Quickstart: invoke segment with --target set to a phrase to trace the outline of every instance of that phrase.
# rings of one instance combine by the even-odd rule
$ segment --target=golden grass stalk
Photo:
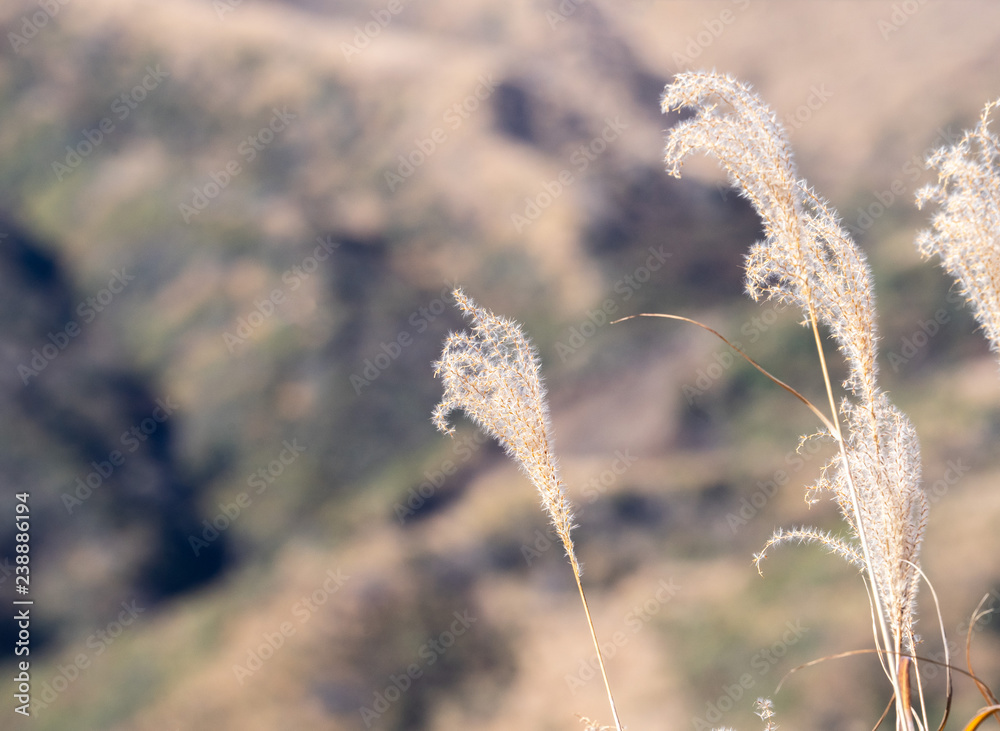
[[[985,105],[977,125],[966,132],[956,144],[937,149],[926,158],[926,168],[937,171],[938,182],[926,185],[917,191],[916,200],[919,209],[932,202],[940,206],[931,219],[932,227],[918,233],[915,244],[924,258],[939,256],[943,268],[955,279],[961,293],[970,305],[993,351],[1000,357],[1000,138],[989,129],[990,115],[1000,104],[998,99]],[[973,731],[992,715],[1000,722],[1000,706],[995,695],[972,671],[971,654],[972,625],[979,620],[982,601],[973,616],[966,640],[966,654],[969,674],[988,703],[966,726],[966,731]]]
[[[938,183],[926,185],[917,192],[918,208],[932,202],[942,206],[932,217],[932,228],[919,233],[915,242],[924,257],[939,256],[944,269],[955,278],[962,294],[970,304],[991,346],[1000,360],[1000,140],[989,128],[990,113],[1000,105],[1000,99],[986,104],[976,127],[970,130],[954,145],[940,148],[927,157],[926,166],[938,173]]]
[[[449,435],[455,432],[446,419],[453,411],[461,409],[489,435],[496,439],[527,475],[538,491],[543,507],[561,541],[572,568],[598,659],[616,728],[622,729],[581,579],[582,571],[576,556],[571,535],[573,520],[570,503],[560,476],[554,450],[545,392],[541,382],[537,353],[517,322],[497,316],[478,305],[457,287],[453,294],[459,308],[472,324],[472,332],[451,333],[446,340],[441,359],[434,363],[434,374],[443,380],[444,391],[442,399],[433,412],[433,422],[440,431]]]
[[[747,85],[715,72],[680,73],[663,93],[663,112],[687,108],[695,113],[669,130],[665,151],[668,173],[678,177],[685,158],[696,151],[715,155],[737,189],[752,203],[764,223],[765,239],[753,245],[746,259],[746,288],[754,300],[769,299],[798,306],[814,340],[829,406],[828,415],[731,344],[752,365],[804,403],[824,425],[819,435],[834,439],[839,448],[809,492],[829,491],[849,527],[843,536],[808,527],[777,529],[754,560],[758,568],[771,547],[790,542],[821,544],[861,570],[871,605],[876,652],[894,693],[884,715],[895,705],[897,731],[929,730],[919,666],[921,659],[916,653],[915,606],[920,577],[919,554],[928,515],[928,502],[920,487],[920,450],[914,426],[877,385],[877,335],[872,279],[865,257],[839,223],[836,212],[798,176],[785,132],[776,116]],[[450,334],[434,368],[445,392],[432,417],[439,430],[452,435],[447,416],[459,408],[506,449],[533,482],[570,562],[597,654],[616,729],[622,730],[587,601],[572,540],[573,515],[557,466],[537,352],[516,322],[495,316],[456,288],[454,296],[473,331]],[[1000,353],[1000,142],[988,129],[988,116],[1000,100],[987,105],[978,126],[953,147],[937,150],[927,162],[939,172],[938,183],[921,189],[917,203],[938,202],[943,209],[933,217],[933,229],[921,233],[916,243],[925,256],[938,254],[972,305],[992,347]],[[828,331],[848,364],[839,404],[829,373],[821,328]],[[965,731],[972,731],[1000,710],[994,695],[972,672],[968,671],[989,704],[970,721]],[[757,709],[767,731],[775,727],[770,701],[761,699]],[[675,315],[647,315],[693,322],[730,344],[720,333],[697,321]],[[917,701],[911,691],[911,668],[915,669]],[[604,728],[596,722],[581,718],[588,728]]]
[[[920,458],[915,429],[877,386],[877,337],[872,279],[865,257],[838,222],[835,211],[798,176],[786,134],[773,111],[746,85],[716,72],[680,73],[664,92],[662,108],[665,113],[687,107],[695,113],[669,130],[664,153],[668,172],[679,178],[683,160],[696,151],[716,156],[734,186],[753,204],[764,224],[765,239],[753,245],[746,259],[746,288],[755,300],[772,299],[799,307],[815,341],[830,408],[829,418],[821,418],[839,450],[812,489],[831,491],[851,532],[839,537],[808,527],[776,531],[755,559],[758,566],[770,547],[787,542],[817,542],[865,571],[878,631],[875,638],[896,700],[897,729],[914,729],[906,655],[913,655],[915,606],[919,577],[919,549],[927,519],[927,499],[919,488]],[[848,395],[837,406],[819,327],[828,329],[848,364],[848,375],[842,386]]]

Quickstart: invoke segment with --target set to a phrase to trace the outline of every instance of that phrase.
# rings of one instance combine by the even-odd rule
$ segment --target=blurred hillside
[[[522,321],[541,351],[564,475],[578,508],[577,545],[623,718],[631,729],[757,727],[751,705],[800,662],[872,645],[865,594],[856,574],[815,548],[778,552],[761,580],[749,561],[776,525],[839,525],[829,505],[807,514],[800,487],[814,478],[826,453],[794,454],[799,436],[816,429],[807,412],[699,331],[654,319],[608,326],[609,319],[645,311],[694,315],[741,341],[757,360],[811,396],[823,393],[811,343],[792,313],[748,302],[742,293],[742,255],[760,233],[756,217],[709,163],[695,162],[680,182],[662,173],[659,92],[677,70],[717,67],[752,83],[788,125],[801,173],[838,208],[876,269],[885,385],[916,423],[924,449],[926,483],[935,498],[924,558],[953,641],[983,593],[1000,608],[1000,383],[995,362],[937,265],[919,261],[911,240],[926,220],[911,207],[923,155],[974,121],[986,100],[1000,96],[1000,7],[990,2],[823,2],[584,0],[353,2],[221,0],[38,2],[17,0],[0,7],[0,346],[1,353],[0,516],[13,516],[16,492],[31,492],[34,718],[13,728],[96,730],[579,728],[573,713],[609,720],[571,577],[526,479],[463,421],[455,441],[436,434],[428,418],[440,392],[429,369],[447,332],[461,325],[446,294],[458,282],[484,306]],[[869,729],[889,698],[874,659],[834,660],[792,675],[774,700],[786,727]],[[973,660],[987,682],[1000,687],[1000,620],[974,634]],[[0,621],[4,677],[13,677],[16,625]],[[922,611],[929,655],[941,652],[930,603]],[[978,708],[976,689],[960,683],[956,717]],[[14,556],[13,521],[0,517],[0,553]]]

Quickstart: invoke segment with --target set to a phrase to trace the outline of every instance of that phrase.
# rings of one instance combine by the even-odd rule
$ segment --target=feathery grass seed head
[[[970,304],[993,350],[1000,356],[1000,140],[989,128],[990,113],[1000,105],[1000,98],[985,106],[978,124],[953,146],[939,148],[927,158],[926,166],[938,172],[938,183],[926,185],[917,192],[917,205],[920,209],[929,202],[942,206],[932,217],[932,228],[919,233],[916,240],[917,249],[926,257],[938,255],[945,270],[957,280],[961,292]]]
[[[679,73],[662,96],[664,112],[688,106],[695,114],[669,129],[664,153],[668,172],[679,177],[684,158],[698,150],[716,156],[732,182],[752,204],[764,222],[765,240],[753,245],[746,259],[746,289],[755,300],[766,298],[801,307],[804,323],[814,328],[821,358],[818,324],[828,328],[849,365],[844,386],[855,399],[844,399],[840,410],[845,428],[831,424],[829,435],[838,440],[841,452],[824,467],[819,481],[808,490],[807,500],[823,489],[831,492],[851,530],[844,538],[811,527],[776,531],[754,560],[758,567],[770,547],[788,542],[818,543],[869,573],[882,617],[886,646],[913,648],[912,625],[918,575],[915,567],[926,522],[927,502],[919,487],[920,459],[915,431],[907,418],[893,406],[877,384],[877,337],[872,277],[866,259],[839,222],[835,210],[798,177],[784,129],[768,106],[746,85],[714,72]],[[833,390],[829,391],[831,410],[836,410]]]
[[[455,288],[453,295],[460,310],[471,321],[471,332],[451,333],[446,340],[441,359],[433,364],[435,376],[441,378],[444,388],[442,400],[434,409],[432,420],[438,429],[448,435],[455,431],[447,419],[453,411],[461,409],[490,436],[494,437],[520,466],[540,493],[542,503],[575,568],[579,569],[571,541],[572,517],[570,504],[560,477],[554,451],[545,393],[541,380],[537,353],[517,322],[499,316],[479,306],[460,289]]]

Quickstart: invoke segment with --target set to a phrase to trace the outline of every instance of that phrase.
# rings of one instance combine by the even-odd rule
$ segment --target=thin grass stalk
[[[809,317],[831,410],[831,414],[834,431],[844,469],[853,508],[859,541],[861,545],[869,580],[874,588],[869,594],[875,606],[875,610],[886,651],[892,646],[896,650],[890,657],[890,670],[886,674],[892,686],[896,701],[897,719],[897,728],[904,722],[906,729],[912,729],[912,721],[910,717],[910,709],[904,705],[908,696],[908,674],[905,687],[898,673],[901,660],[901,648],[897,638],[891,638],[882,604],[868,540],[861,513],[858,494],[851,471],[845,444],[836,407],[830,378],[816,316],[810,298]]]
[[[675,124],[668,133],[664,156],[669,174],[679,177],[682,163],[693,152],[705,152],[719,159],[733,185],[751,202],[763,220],[765,238],[752,246],[746,260],[746,290],[756,300],[771,299],[800,306],[806,325],[812,329],[832,417],[823,420],[840,451],[810,490],[830,490],[854,533],[852,542],[811,527],[775,532],[754,561],[759,565],[769,547],[791,541],[817,542],[863,569],[872,602],[875,643],[894,694],[898,731],[911,731],[920,724],[911,707],[908,663],[903,663],[903,650],[912,650],[917,575],[908,567],[909,559],[916,560],[926,524],[927,502],[919,487],[919,447],[913,426],[877,385],[877,339],[871,272],[864,256],[838,221],[836,212],[797,175],[786,132],[775,114],[747,85],[715,72],[680,73],[664,92],[661,107],[665,112],[688,108],[695,114]],[[838,410],[820,333],[820,323],[829,328],[848,364],[848,376],[843,384],[848,396]]]
[[[543,507],[561,541],[573,572],[597,655],[617,731],[622,729],[592,617],[582,584],[582,571],[575,552],[571,535],[573,520],[570,503],[561,480],[554,453],[546,396],[541,380],[539,359],[536,350],[517,322],[501,317],[478,305],[457,287],[452,293],[459,307],[472,324],[472,332],[451,333],[446,340],[441,359],[434,363],[434,373],[443,380],[444,394],[433,414],[433,421],[439,430],[449,435],[455,433],[447,418],[453,411],[461,409],[490,436],[494,437],[523,470],[538,490]]]
[[[623,731],[619,718],[610,683],[607,674],[602,652],[600,647],[592,617],[582,584],[580,575],[578,571],[574,568],[574,575],[586,616],[590,632],[594,645],[613,718],[615,725],[617,731]]]

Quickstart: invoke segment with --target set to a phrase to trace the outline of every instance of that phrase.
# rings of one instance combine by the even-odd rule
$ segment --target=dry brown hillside
[[[750,560],[775,527],[807,522],[838,530],[834,507],[806,508],[802,493],[827,457],[824,451],[795,454],[798,437],[816,429],[809,412],[701,331],[662,321],[607,322],[647,310],[696,316],[741,342],[753,357],[811,397],[824,393],[811,342],[792,314],[743,296],[742,256],[761,232],[756,216],[710,162],[694,161],[679,182],[663,173],[660,92],[677,70],[713,67],[749,81],[787,124],[801,173],[837,207],[876,271],[884,385],[917,425],[933,510],[923,557],[953,642],[984,593],[1000,609],[1000,376],[983,340],[937,265],[921,261],[911,242],[926,220],[912,205],[924,155],[975,121],[986,100],[1000,97],[1000,6],[989,0],[671,0],[390,0],[327,2],[320,0],[9,0],[0,9],[0,348],[5,358],[0,377],[0,554],[13,557],[15,493],[32,494],[32,719],[20,718],[6,692],[1,727],[85,731],[578,729],[576,713],[611,723],[571,573],[524,476],[462,418],[453,441],[435,433],[429,417],[440,390],[430,371],[446,332],[462,324],[446,293],[458,282],[483,305],[522,322],[540,350],[562,468],[577,510],[576,544],[623,720],[629,729],[760,728],[751,701],[772,694],[784,728],[870,729],[890,698],[873,656],[832,660],[780,679],[806,661],[873,645],[861,578],[817,547],[778,551],[759,577]],[[973,661],[985,680],[1000,689],[1000,620],[973,633]],[[0,619],[2,677],[16,676],[16,623]],[[973,686],[959,681],[954,713],[960,724],[982,703]],[[941,653],[930,604],[920,605],[928,655]],[[940,676],[926,690],[937,714],[944,694]]]

